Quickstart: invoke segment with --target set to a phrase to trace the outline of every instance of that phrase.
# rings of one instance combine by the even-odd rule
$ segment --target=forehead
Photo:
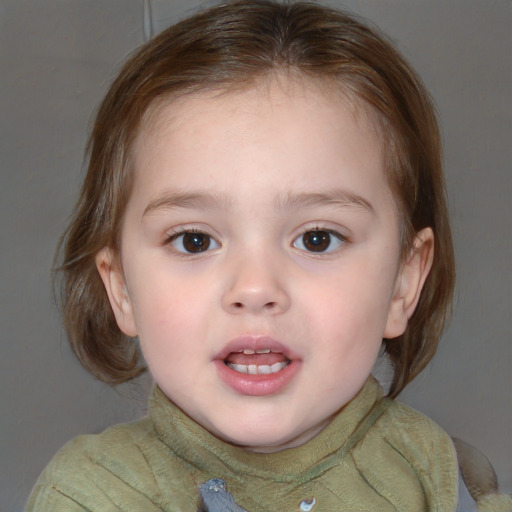
[[[148,135],[153,137],[167,127],[170,122],[177,123],[189,120],[199,113],[213,109],[219,104],[223,108],[228,105],[233,109],[237,109],[256,112],[258,108],[266,105],[277,106],[298,101],[316,104],[327,104],[333,110],[337,107],[352,115],[354,122],[373,132],[377,136],[381,135],[380,118],[375,109],[354,92],[351,87],[337,80],[320,77],[307,77],[299,72],[285,71],[276,71],[251,80],[248,84],[239,87],[235,84],[227,88],[223,87],[201,90],[197,92],[178,94],[158,98],[150,104],[142,120],[138,134],[138,140]],[[231,109],[225,109],[227,113]]]
[[[378,178],[379,184],[383,185],[383,159],[379,131],[371,110],[353,95],[347,94],[324,82],[277,76],[241,91],[208,91],[156,103],[147,117],[134,144],[132,156],[135,172],[135,187],[155,188],[164,176],[168,187],[197,186],[198,176],[203,187],[216,186],[216,180],[223,171],[231,172],[234,177],[249,169],[248,181],[254,181],[260,176],[279,181],[279,186],[293,188],[293,183],[309,164],[310,185],[322,186],[321,180],[329,174],[318,172],[318,167],[333,169],[335,165],[342,167],[346,164],[356,172],[360,166],[379,170],[365,176]],[[271,168],[275,169],[275,174],[262,172]],[[172,176],[171,169],[177,171]]]
[[[251,87],[209,90],[167,98],[159,98],[152,103],[143,118],[133,148],[136,153],[147,146],[148,140],[156,141],[160,138],[167,137],[172,133],[177,136],[189,125],[211,114],[231,119],[234,127],[240,114],[259,116],[266,110],[278,121],[280,114],[282,120],[291,120],[292,116],[304,121],[305,108],[295,113],[286,106],[300,104],[307,107],[311,116],[309,120],[314,118],[325,124],[330,123],[341,114],[367,133],[370,137],[381,138],[380,119],[374,109],[347,88],[334,81],[317,78],[307,78],[301,75],[281,74],[275,73],[254,81]],[[333,115],[325,115],[330,110]]]

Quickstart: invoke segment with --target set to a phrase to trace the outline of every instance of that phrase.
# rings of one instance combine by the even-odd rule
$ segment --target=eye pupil
[[[187,252],[196,253],[208,250],[210,243],[210,238],[208,235],[201,233],[185,233],[183,236],[183,246]]]
[[[310,231],[312,232],[305,233],[302,240],[305,248],[313,252],[322,252],[328,249],[331,242],[331,236],[328,232],[324,231]]]

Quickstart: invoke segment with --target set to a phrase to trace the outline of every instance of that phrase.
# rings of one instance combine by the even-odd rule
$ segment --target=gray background
[[[0,383],[0,511],[20,511],[40,471],[64,442],[81,433],[99,432],[111,423],[130,420],[144,413],[149,378],[115,392],[90,377],[71,356],[51,294],[50,272],[54,247],[72,209],[82,176],[82,152],[91,115],[121,59],[144,39],[143,0],[0,0],[0,245],[0,320],[1,332]],[[445,140],[447,177],[458,265],[458,284],[454,318],[434,361],[402,395],[402,399],[433,418],[449,432],[479,447],[493,462],[504,490],[512,492],[512,338],[511,334],[512,244],[511,213],[512,3],[508,0],[354,0],[329,3],[350,8],[377,23],[395,42],[421,74],[438,104]],[[194,10],[198,1],[152,0],[153,16],[156,32]],[[385,367],[378,371],[385,380],[388,374]]]

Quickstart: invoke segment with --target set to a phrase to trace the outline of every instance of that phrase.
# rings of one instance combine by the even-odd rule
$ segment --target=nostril
[[[238,309],[242,309],[244,307],[242,303],[240,302],[236,302],[233,304],[234,308]]]

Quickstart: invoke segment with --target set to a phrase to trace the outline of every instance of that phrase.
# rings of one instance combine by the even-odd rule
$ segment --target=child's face
[[[186,98],[161,108],[150,127],[141,133],[134,147],[135,178],[122,229],[121,254],[122,274],[110,263],[108,250],[100,253],[97,261],[121,329],[129,335],[138,335],[147,364],[160,388],[187,414],[218,437],[257,451],[273,451],[303,443],[317,434],[362,387],[375,362],[383,338],[401,335],[411,312],[405,297],[410,279],[404,279],[399,256],[399,225],[394,202],[385,178],[381,146],[377,135],[362,112],[309,86],[272,83],[270,88],[212,97],[205,94]]]

